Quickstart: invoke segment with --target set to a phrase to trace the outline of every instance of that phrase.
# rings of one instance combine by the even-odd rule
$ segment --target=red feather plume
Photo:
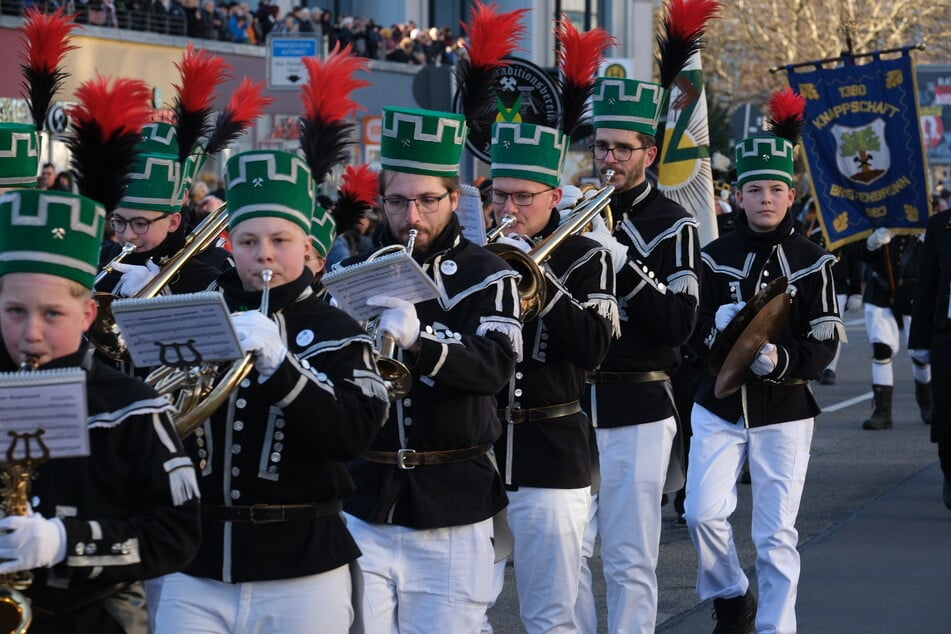
[[[519,9],[504,13],[497,13],[498,6],[494,3],[486,5],[477,0],[471,10],[470,24],[461,23],[468,38],[466,45],[469,61],[473,68],[492,68],[505,65],[504,57],[518,50],[525,51],[516,43],[525,35],[525,27],[519,22],[528,9]]]
[[[213,107],[214,97],[214,89],[228,77],[231,67],[220,57],[204,50],[195,51],[194,44],[189,43],[181,61],[175,62],[175,66],[179,71],[181,79],[181,85],[173,84],[178,94],[178,101],[185,110],[190,111],[209,110]]]
[[[517,43],[524,36],[525,27],[519,22],[528,9],[520,9],[498,14],[496,3],[486,5],[477,0],[471,10],[470,24],[462,23],[462,27],[468,37],[466,48],[469,54],[455,67],[456,82],[462,113],[470,127],[477,132],[484,124],[485,112],[495,112],[494,71],[509,64],[504,58],[517,50],[523,50]]]
[[[242,134],[256,119],[262,115],[266,107],[272,102],[272,98],[262,95],[265,88],[265,81],[254,83],[246,76],[233,93],[226,107],[220,114],[204,150],[206,154],[212,155],[223,149]]]
[[[371,85],[368,81],[355,77],[357,71],[367,71],[367,59],[351,54],[350,44],[340,51],[339,42],[325,60],[312,57],[302,58],[307,69],[309,80],[304,87],[301,94],[305,114],[308,118],[327,122],[344,120],[363,107],[350,97],[354,90]]]
[[[351,54],[351,49],[349,45],[341,49],[338,43],[326,59],[304,58],[308,73],[308,81],[303,88],[301,95],[304,111],[300,121],[300,143],[314,180],[319,184],[331,170],[334,164],[342,162],[348,158],[346,149],[353,126],[348,120],[361,106],[350,96],[354,90],[371,85],[368,81],[355,77],[356,72],[367,70],[367,60]]]
[[[98,74],[95,79],[85,82],[76,90],[77,105],[70,109],[68,113],[73,122],[73,133],[67,142],[72,155],[71,163],[80,193],[101,203],[109,212],[116,207],[124,194],[136,154],[136,146],[141,139],[141,128],[152,119],[151,90],[143,81],[119,78],[113,83]]]
[[[117,78],[111,86],[109,79],[98,74],[96,78],[85,82],[76,90],[76,98],[79,103],[68,111],[70,118],[74,120],[77,127],[95,124],[102,130],[102,137],[107,138],[114,135],[139,134],[143,126],[150,121],[152,114],[150,89],[143,81],[124,78]]]
[[[209,135],[214,127],[211,118],[215,96],[214,91],[229,75],[230,66],[220,57],[203,50],[196,52],[193,44],[189,43],[181,61],[174,63],[180,74],[181,84],[173,84],[177,91],[174,107],[176,114],[176,129],[179,147],[179,160],[184,161],[202,137]]]
[[[801,134],[803,123],[803,116],[806,104],[803,97],[788,87],[774,93],[769,100],[769,126],[774,135],[790,140],[794,145],[798,143]]]
[[[29,7],[24,13],[25,19],[19,30],[24,49],[20,53],[23,81],[21,85],[26,95],[33,120],[37,129],[42,130],[45,125],[46,116],[53,97],[67,75],[60,66],[66,54],[77,47],[69,44],[72,31],[79,27],[73,20],[73,15],[65,16],[63,7],[47,15]]]
[[[677,76],[694,54],[702,48],[702,38],[707,24],[717,13],[722,5],[717,0],[666,0],[667,12],[663,22],[663,27],[657,39],[659,48],[661,84],[666,88],[670,88]]]
[[[341,179],[341,185],[333,213],[339,232],[352,228],[360,218],[364,216],[367,209],[371,208],[377,204],[379,196],[378,175],[370,169],[368,164],[362,164],[358,166],[347,165]]]
[[[579,32],[569,19],[564,14],[556,25],[556,37],[559,45],[558,56],[558,66],[561,72],[560,82],[564,108],[561,127],[566,134],[570,135],[582,118],[587,100],[591,93],[597,73],[605,52],[610,48],[617,45],[617,39],[599,27],[583,33]]]

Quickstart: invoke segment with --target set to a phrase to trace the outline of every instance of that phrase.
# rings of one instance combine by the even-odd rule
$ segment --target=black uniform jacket
[[[750,299],[769,282],[779,276],[786,276],[793,295],[788,317],[774,343],[777,347],[778,361],[775,371],[758,380],[750,371],[748,381],[734,394],[722,400],[714,396],[715,376],[703,375],[695,401],[725,420],[735,423],[743,415],[748,427],[815,417],[820,411],[806,380],[816,378],[834,356],[839,338],[843,336],[844,330],[838,311],[832,272],[834,257],[794,230],[791,215],[787,215],[778,228],[766,233],[755,233],[750,230],[744,214],[739,213],[735,231],[704,246],[702,257],[701,298],[697,328],[691,340],[691,347],[701,358],[705,358],[718,334],[715,324],[715,313],[721,305]]]
[[[289,352],[274,374],[262,382],[255,369],[195,435],[186,440],[186,447],[198,466],[204,506],[231,506],[316,504],[347,497],[355,491],[344,462],[365,450],[386,416],[387,404],[384,386],[375,369],[371,341],[357,323],[341,311],[317,299],[310,286],[312,276],[307,269],[299,279],[270,290],[270,315],[277,323]],[[228,582],[286,579],[328,571],[350,562],[360,554],[339,514],[275,523],[232,522],[209,518],[204,521],[202,547],[186,573]],[[261,292],[244,292],[234,269],[218,279],[230,309],[239,311],[259,308]]]
[[[924,242],[914,300],[908,345],[909,349],[931,349],[931,362],[933,375],[935,415],[931,433],[932,441],[951,442],[951,391],[947,389],[951,382],[951,302],[948,297],[951,292],[951,211],[946,211],[935,215],[930,219]]]
[[[34,569],[34,582],[27,592],[35,610],[47,614],[62,615],[92,605],[121,589],[123,583],[155,577],[182,569],[196,553],[200,539],[198,487],[192,462],[185,453],[169,416],[172,408],[168,401],[140,381],[112,369],[94,359],[90,351],[83,350],[40,366],[40,370],[71,367],[85,367],[90,455],[85,457],[53,459],[38,466],[30,498],[35,512],[47,518],[60,517],[66,529],[66,560],[49,569]],[[16,367],[1,345],[0,371],[16,371]]]
[[[547,299],[538,317],[524,325],[522,359],[517,366],[514,378],[497,397],[502,410],[503,434],[495,446],[498,465],[507,487],[579,488],[591,485],[591,461],[589,449],[590,422],[582,411],[565,416],[529,422],[512,422],[512,407],[523,409],[555,406],[577,401],[584,394],[585,370],[595,370],[606,355],[612,334],[617,327],[617,306],[614,294],[614,273],[609,252],[592,239],[570,235],[549,257],[543,267],[547,283]],[[559,215],[553,212],[549,225],[537,238],[541,239],[551,234],[558,226]]]
[[[873,251],[868,250],[864,241],[860,242],[861,247],[854,252],[865,264],[865,288],[863,298],[865,303],[881,307],[892,308],[898,319],[898,323],[902,325],[901,315],[910,315],[913,295],[919,267],[922,243],[918,235],[900,234],[894,236],[888,244]]]
[[[612,198],[612,208],[620,217],[613,236],[628,248],[628,261],[615,278],[622,337],[612,342],[600,371],[619,373],[661,371],[673,374],[680,362],[679,347],[687,341],[695,325],[698,299],[699,243],[696,220],[679,205],[667,198],[647,182]],[[596,427],[615,427],[658,421],[674,415],[673,405],[663,381],[592,385],[588,392],[586,408]]]
[[[404,447],[418,451],[459,450],[494,442],[501,434],[495,395],[513,375],[517,350],[521,350],[521,330],[515,273],[500,258],[462,237],[456,216],[437,238],[425,256],[413,255],[440,289],[440,297],[415,305],[421,325],[420,348],[416,355],[400,351],[400,358],[412,370],[413,388],[406,397],[392,404],[387,422],[373,443],[372,450],[393,452]],[[395,465],[356,460],[349,465],[359,491],[345,503],[345,510],[368,522],[395,524],[424,529],[470,524],[491,517],[508,503],[501,479],[487,454],[479,458],[402,470]],[[394,242],[385,223],[376,234],[377,245]],[[365,259],[370,254],[363,254],[342,264],[346,265]]]

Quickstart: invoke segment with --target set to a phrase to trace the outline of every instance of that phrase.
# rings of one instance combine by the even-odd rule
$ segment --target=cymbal
[[[780,331],[787,318],[791,299],[786,293],[787,280],[784,276],[772,281],[751,299],[716,339],[707,362],[707,372],[717,377],[714,392],[716,398],[724,398],[736,392],[749,376],[749,366],[755,358],[763,344],[773,339]]]

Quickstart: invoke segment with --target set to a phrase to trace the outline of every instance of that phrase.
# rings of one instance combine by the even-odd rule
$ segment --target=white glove
[[[562,186],[562,200],[558,203],[557,208],[560,211],[568,209],[573,206],[582,198],[583,194],[581,189],[572,185]]]
[[[622,244],[615,238],[611,234],[604,222],[600,214],[594,217],[591,222],[592,230],[582,234],[586,237],[596,241],[610,251],[614,267],[615,273],[617,273],[626,265],[628,258],[628,248]]]
[[[160,271],[160,267],[150,259],[143,265],[138,265],[128,264],[120,262],[113,264],[113,269],[122,272],[120,280],[116,286],[114,292],[115,295],[125,297],[133,297],[153,279]]]
[[[775,370],[778,359],[775,345],[771,343],[767,342],[759,350],[757,356],[750,364],[750,368],[753,373],[758,376],[764,376],[769,374]]]
[[[508,245],[521,251],[526,253],[530,251],[533,247],[532,243],[526,238],[516,234],[508,236],[504,235],[499,236],[495,241],[495,243]]]
[[[0,573],[8,573],[44,567],[51,567],[62,561],[66,554],[66,534],[64,525],[59,518],[47,519],[37,514],[29,516],[10,516],[0,520],[0,560],[4,560],[0,565]]]
[[[892,233],[886,228],[882,227],[877,229],[871,234],[867,238],[866,244],[869,251],[874,251],[879,249],[890,242],[892,238]]]
[[[908,351],[909,355],[912,359],[920,364],[925,365],[930,364],[930,349],[912,349]]]
[[[732,320],[742,309],[746,303],[744,302],[740,302],[721,305],[717,310],[715,316],[715,326],[717,330],[721,332],[725,330],[728,325]]]
[[[863,303],[862,296],[858,294],[848,295],[846,306],[846,311],[853,312],[858,311],[862,309]]]
[[[256,310],[251,310],[232,314],[231,320],[236,332],[243,352],[250,352],[255,353],[254,363],[262,382],[266,380],[273,374],[283,361],[287,353],[287,347],[281,336],[277,324],[262,313]]]
[[[394,337],[399,347],[406,349],[412,348],[419,338],[420,330],[420,324],[414,305],[402,299],[383,295],[376,295],[367,299],[367,305],[383,307],[387,309],[382,312],[379,323],[379,329],[383,332],[388,332]]]

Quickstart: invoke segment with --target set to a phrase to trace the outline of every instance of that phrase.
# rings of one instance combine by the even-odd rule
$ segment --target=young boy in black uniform
[[[39,370],[80,366],[86,373],[90,456],[50,460],[38,467],[31,495],[32,514],[26,517],[10,516],[0,521],[0,573],[32,569],[35,577],[29,592],[35,618],[30,632],[113,632],[148,631],[142,580],[182,569],[197,551],[200,534],[198,491],[193,463],[184,452],[171,419],[172,406],[144,384],[96,361],[81,339],[96,315],[96,305],[90,295],[105,218],[104,208],[88,198],[60,192],[17,190],[0,196],[0,326],[4,345],[0,349],[0,370],[11,373],[30,359]]]

